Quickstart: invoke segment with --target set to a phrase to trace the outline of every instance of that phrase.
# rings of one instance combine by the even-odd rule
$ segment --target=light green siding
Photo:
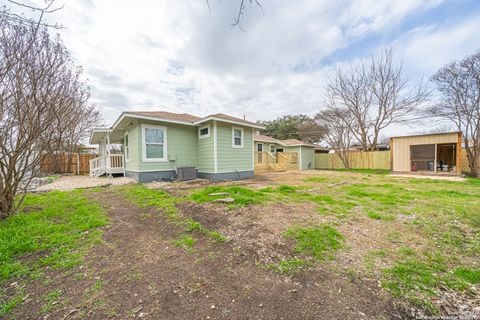
[[[154,121],[142,120],[136,125],[139,134],[136,141],[139,149],[139,171],[151,171],[174,170],[178,167],[185,166],[197,166],[197,142],[198,138],[197,133],[198,127]],[[144,162],[142,155],[142,131],[141,124],[147,124],[167,127],[167,160],[163,162]],[[131,142],[133,145],[133,138]]]
[[[213,122],[210,122],[210,137],[201,139],[198,139],[197,135],[198,142],[197,153],[197,168],[199,172],[214,173],[214,129]]]
[[[255,141],[255,151],[258,151],[257,146],[259,144],[263,144],[263,152],[271,152],[271,146],[275,146],[275,150],[280,149],[284,149],[284,147],[274,143],[263,142],[259,141]]]
[[[137,171],[139,168],[141,158],[140,151],[140,144],[138,143],[139,139],[140,132],[139,127],[138,125],[134,125],[128,129],[129,151],[129,161],[125,163],[125,169],[128,170],[133,170]]]
[[[299,170],[305,170],[314,169],[315,167],[315,158],[314,149],[313,147],[305,146],[292,146],[288,147],[284,147],[284,151],[287,152],[294,152],[298,154],[298,158],[300,162]]]
[[[302,146],[301,149],[302,154],[301,155],[301,170],[304,170],[315,169],[315,158],[314,147],[304,146]]]
[[[225,123],[217,122],[217,156],[218,172],[251,171],[253,170],[252,139],[252,128],[237,126]],[[243,148],[234,148],[232,145],[232,127],[236,127],[243,128],[244,137],[243,142]]]

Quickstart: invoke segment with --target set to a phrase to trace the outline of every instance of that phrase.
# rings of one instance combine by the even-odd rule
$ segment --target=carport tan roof
[[[157,118],[161,120],[169,120],[179,122],[183,122],[187,124],[197,125],[210,120],[216,120],[228,122],[241,125],[244,125],[257,128],[263,128],[263,126],[259,124],[239,118],[228,115],[221,113],[214,114],[203,117],[199,117],[185,113],[174,113],[163,111],[135,111],[131,112],[125,112],[121,115],[128,115],[148,117]]]

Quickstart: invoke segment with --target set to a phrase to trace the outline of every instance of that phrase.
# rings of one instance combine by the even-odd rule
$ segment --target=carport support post
[[[107,135],[107,157],[106,162],[107,172],[111,165],[110,160],[111,162],[110,153],[110,132],[108,132]],[[109,175],[111,176],[111,172]]]
[[[434,172],[436,175],[437,171],[437,148],[438,144],[435,144],[435,156],[434,160],[435,158],[434,163]]]
[[[462,171],[462,151],[463,153],[462,146],[462,132],[458,132],[457,142],[456,151],[456,165],[457,173],[459,173],[459,175]]]

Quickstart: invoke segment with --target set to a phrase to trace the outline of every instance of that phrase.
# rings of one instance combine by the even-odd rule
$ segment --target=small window
[[[244,133],[242,128],[232,127],[232,147],[235,148],[243,148],[243,145]]]
[[[199,130],[199,139],[202,139],[210,137],[210,125],[205,125],[207,126],[200,127]]]
[[[270,148],[270,153],[275,154],[276,150],[275,146],[273,145],[271,145]]]
[[[125,134],[124,139],[124,144],[125,160],[127,162],[129,162],[129,149],[128,130]]]
[[[166,147],[166,127],[154,126],[142,126],[143,130],[143,136],[142,134],[143,142],[143,161],[165,161],[167,152]]]

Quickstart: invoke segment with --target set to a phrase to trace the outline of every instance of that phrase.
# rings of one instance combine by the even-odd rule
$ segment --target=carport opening
[[[410,146],[410,151],[411,171],[448,172],[455,172],[457,161],[456,157],[457,153],[457,144],[453,143],[449,143],[447,144],[435,144],[413,145]]]
[[[456,171],[456,165],[457,161],[456,157],[457,153],[456,150],[457,144],[437,144],[437,171],[447,171],[449,172]]]

